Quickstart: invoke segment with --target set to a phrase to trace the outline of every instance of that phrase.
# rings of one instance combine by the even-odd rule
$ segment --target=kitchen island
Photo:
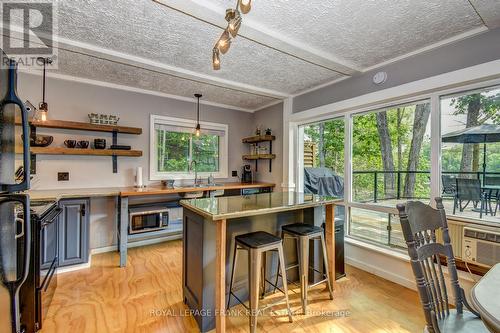
[[[330,275],[335,277],[335,256],[334,219],[335,205],[342,203],[342,199],[294,192],[274,192],[243,196],[221,197],[184,200],[180,202],[183,207],[183,295],[184,301],[192,311],[201,331],[206,332],[216,327],[216,332],[225,332],[225,318],[227,297],[228,273],[232,261],[230,257],[236,235],[259,230],[278,234],[282,225],[299,222],[320,225],[324,221],[326,225],[326,238]],[[238,266],[235,275],[235,285],[246,288],[246,271]],[[275,271],[275,265],[268,265],[267,271]],[[241,299],[245,300],[247,295],[242,295]]]

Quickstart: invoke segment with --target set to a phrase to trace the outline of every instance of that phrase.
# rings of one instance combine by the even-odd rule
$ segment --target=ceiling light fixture
[[[227,11],[226,9],[226,19],[228,22],[228,29],[227,29],[233,38],[235,38],[236,37],[238,32],[241,25],[242,20],[240,12],[236,9],[236,10],[232,9],[228,9]]]
[[[251,0],[240,0],[239,2],[239,6],[241,11],[243,14],[247,14],[251,9]]]
[[[45,100],[46,90],[46,65],[48,64],[52,64],[52,60],[53,59],[40,57],[36,60],[42,63],[43,63],[43,72],[42,93],[42,101],[39,105],[39,118],[42,122],[47,120],[48,106],[48,102],[47,104]]]
[[[202,96],[202,94],[197,93],[193,95],[197,98],[197,124],[195,130],[195,134],[198,138],[199,137],[201,133],[200,118],[200,99]]]
[[[217,46],[220,51],[222,54],[226,54],[229,49],[231,41],[231,39],[228,31],[226,29],[222,34],[217,43]]]
[[[230,47],[231,43],[231,38],[236,38],[242,22],[242,18],[241,13],[246,14],[250,11],[251,7],[251,0],[238,0],[235,9],[230,8],[226,10],[225,20],[229,23],[226,28],[216,43],[213,50],[212,60],[213,70],[220,70],[220,53],[225,54],[227,53]]]
[[[212,58],[213,68],[215,70],[219,70],[220,68],[220,57],[219,50],[216,46],[213,50],[213,60]]]

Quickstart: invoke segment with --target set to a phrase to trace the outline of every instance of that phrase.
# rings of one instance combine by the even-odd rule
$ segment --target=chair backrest
[[[487,185],[492,185],[496,186],[500,185],[500,175],[498,176],[486,176],[484,180],[484,184]]]
[[[465,200],[469,200],[480,201],[482,196],[481,187],[481,181],[478,179],[474,179],[456,178],[456,189],[457,193],[456,194],[458,199]]]
[[[449,233],[445,210],[441,198],[435,198],[437,210],[419,201],[410,201],[405,205],[401,204],[397,205],[400,221],[407,246],[413,272],[415,277],[429,332],[439,332],[437,322],[449,315],[449,308],[448,293],[440,261],[440,256],[446,257],[451,288],[453,292],[457,313],[463,313],[463,295],[458,280],[458,276]],[[442,231],[443,243],[437,242],[436,230]]]
[[[456,178],[455,176],[447,175],[442,175],[442,181],[443,189],[443,193],[453,195],[456,193]]]

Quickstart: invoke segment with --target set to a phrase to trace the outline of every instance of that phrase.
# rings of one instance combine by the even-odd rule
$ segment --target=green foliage
[[[498,89],[490,92],[485,92],[477,93],[461,96],[457,98],[453,98],[450,105],[455,108],[454,115],[467,114],[470,105],[477,102],[480,106],[480,112],[479,117],[477,120],[477,124],[482,124],[490,121],[495,124],[500,124],[500,92]]]
[[[203,134],[198,137],[190,133],[156,130],[157,141],[158,169],[159,172],[188,172],[191,158],[197,162],[197,172],[217,172],[219,169],[219,143],[220,137],[212,134]]]

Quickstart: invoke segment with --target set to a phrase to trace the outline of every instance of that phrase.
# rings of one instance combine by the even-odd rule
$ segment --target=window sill
[[[349,236],[345,236],[345,242],[351,245],[369,250],[382,254],[398,259],[402,261],[409,262],[410,260],[409,256],[401,251],[400,251],[383,246],[363,241],[353,238]]]

